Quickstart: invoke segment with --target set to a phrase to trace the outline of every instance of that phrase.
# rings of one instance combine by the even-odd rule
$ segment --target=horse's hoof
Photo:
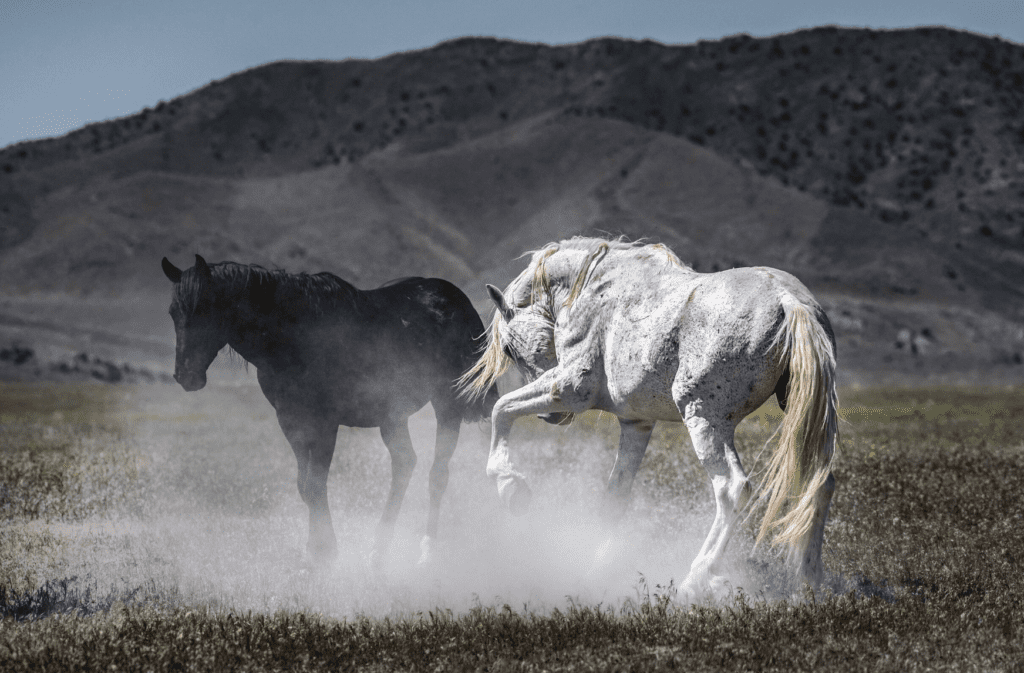
[[[312,566],[317,567],[325,567],[331,564],[337,556],[337,550],[335,546],[319,545],[309,545],[307,548],[307,556]]]
[[[620,554],[620,549],[614,537],[609,537],[599,545],[595,552],[588,575],[591,577],[602,577],[611,571],[619,560]]]
[[[625,567],[623,560],[621,545],[616,541],[610,538],[602,543],[596,550],[584,575],[587,582],[603,586],[615,582],[622,577]]]
[[[421,553],[417,565],[418,568],[426,568],[432,566],[434,562],[433,541],[430,536],[425,536],[421,540],[420,547]]]
[[[724,576],[711,576],[708,583],[708,595],[715,601],[722,601],[727,599],[732,593],[732,585]]]
[[[700,595],[699,591],[693,586],[686,583],[679,586],[673,598],[675,603],[678,605],[694,605],[699,601]]]
[[[376,574],[382,573],[384,569],[386,559],[386,555],[380,550],[375,548],[369,554],[367,558],[367,568],[372,572]]]
[[[706,573],[693,573],[680,585],[676,597],[676,601],[681,604],[694,604],[705,601],[720,602],[727,600],[732,593],[733,587],[726,577],[712,574]]]

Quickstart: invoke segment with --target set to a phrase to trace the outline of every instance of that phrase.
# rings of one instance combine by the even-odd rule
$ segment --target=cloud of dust
[[[114,515],[52,528],[65,542],[63,575],[87,578],[99,589],[144,586],[182,602],[239,611],[306,611],[335,617],[408,615],[446,608],[458,613],[480,604],[542,612],[576,603],[620,607],[643,591],[664,594],[671,580],[680,583],[703,541],[715,512],[709,485],[701,498],[670,496],[651,486],[652,474],[641,467],[630,506],[616,537],[612,563],[592,573],[595,551],[606,536],[597,517],[605,482],[615,456],[615,440],[578,433],[570,436],[555,426],[541,442],[512,435],[514,455],[530,481],[534,496],[530,513],[518,518],[506,513],[485,471],[490,425],[464,423],[442,509],[433,565],[416,566],[428,508],[427,476],[433,456],[434,418],[429,406],[412,417],[410,427],[418,461],[397,525],[389,559],[382,573],[369,570],[366,562],[390,482],[390,459],[376,429],[341,429],[327,487],[340,554],[328,567],[316,567],[306,558],[307,512],[295,485],[296,465],[272,409],[252,382],[186,393],[175,386],[139,387],[125,413],[145,497]],[[766,582],[743,561],[748,535],[740,529],[725,563],[730,581],[755,597]]]

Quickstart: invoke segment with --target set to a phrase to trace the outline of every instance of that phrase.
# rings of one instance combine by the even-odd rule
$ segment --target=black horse
[[[460,398],[454,382],[475,363],[478,339],[485,329],[469,299],[454,285],[442,279],[405,278],[373,290],[362,291],[331,273],[293,274],[229,262],[208,264],[197,254],[195,266],[183,271],[163,258],[163,271],[174,284],[170,313],[176,330],[175,380],[187,391],[200,390],[206,383],[206,369],[226,344],[256,368],[261,389],[277,413],[278,421],[298,460],[298,491],[309,508],[309,553],[317,560],[329,559],[337,552],[326,492],[326,484],[339,426],[378,427],[393,462],[390,494],[377,530],[370,563],[382,564],[416,460],[408,429],[408,417],[431,401],[437,420],[435,455],[429,478],[430,506],[420,562],[428,561],[437,530],[439,506],[448,482],[448,464],[455,449],[462,420],[488,419],[498,392],[492,389],[482,402],[472,403]]]

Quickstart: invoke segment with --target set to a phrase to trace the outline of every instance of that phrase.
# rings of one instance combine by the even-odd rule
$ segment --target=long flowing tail
[[[835,382],[836,359],[834,343],[830,335],[808,307],[794,300],[784,301],[785,323],[777,338],[784,362],[788,362],[790,377],[785,416],[777,432],[779,439],[761,487],[761,496],[769,499],[757,538],[758,544],[774,529],[780,529],[773,542],[796,550],[809,535],[814,524],[817,494],[828,482],[838,438],[838,401]]]

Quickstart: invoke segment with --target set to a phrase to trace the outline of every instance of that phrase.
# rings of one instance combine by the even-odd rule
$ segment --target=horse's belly
[[[368,385],[363,381],[347,387],[344,383],[327,393],[331,408],[338,416],[339,424],[354,427],[378,427],[392,418],[407,417],[422,408],[429,400],[429,395],[425,392],[385,381],[374,385]]]
[[[607,410],[622,418],[670,421],[679,421],[681,418],[672,396],[672,383],[675,371],[643,370],[632,369],[628,372],[616,377],[609,377],[608,390]]]
[[[621,418],[628,419],[641,419],[661,421],[673,421],[677,422],[681,420],[681,415],[671,397],[660,394],[647,395],[640,393],[629,398],[620,405],[622,409],[615,414]]]

